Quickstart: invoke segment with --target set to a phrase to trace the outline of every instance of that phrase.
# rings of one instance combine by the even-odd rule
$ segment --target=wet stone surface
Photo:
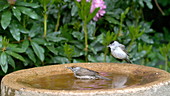
[[[18,82],[30,87],[41,89],[59,90],[87,90],[100,89],[104,89],[121,88],[129,87],[133,86],[138,85],[141,83],[141,79],[143,78],[136,78],[132,76],[127,76],[119,74],[112,73],[108,73],[100,72],[100,76],[101,75],[108,78],[113,79],[111,80],[100,80],[102,79],[94,80],[84,80],[75,78],[73,74],[71,73],[63,74],[53,75],[45,77],[31,78],[26,79],[28,80],[18,80]]]

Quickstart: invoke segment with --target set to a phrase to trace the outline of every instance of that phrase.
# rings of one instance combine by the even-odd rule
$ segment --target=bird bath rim
[[[7,96],[2,94],[6,94],[10,89],[10,92],[13,94],[17,91],[22,93],[23,92],[34,93],[34,92],[38,94],[42,93],[47,94],[52,94],[50,95],[43,95],[46,96],[52,96],[57,94],[62,96],[63,95],[68,95],[83,94],[95,94],[93,95],[100,94],[118,94],[129,93],[129,94],[133,93],[137,93],[143,91],[151,90],[154,88],[158,88],[158,89],[169,84],[170,84],[170,75],[169,73],[159,69],[155,68],[149,67],[133,64],[121,63],[123,64],[117,63],[69,63],[71,64],[53,65],[33,68],[17,71],[9,74],[4,77],[1,82],[1,86],[2,90],[1,89],[2,96]],[[30,87],[20,84],[18,84],[17,80],[23,78],[27,76],[34,76],[36,77],[38,75],[46,76],[50,74],[56,74],[71,73],[71,71],[64,67],[69,67],[74,65],[79,66],[91,69],[96,71],[100,71],[103,70],[109,72],[115,72],[122,73],[145,76],[155,75],[159,75],[157,80],[146,84],[135,86],[123,88],[115,89],[105,89],[85,90],[57,90],[39,89]],[[14,96],[16,95],[6,95],[9,96]],[[41,95],[36,95],[39,96]]]

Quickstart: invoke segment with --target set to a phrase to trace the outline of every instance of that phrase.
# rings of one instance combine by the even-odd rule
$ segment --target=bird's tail
[[[126,62],[129,63],[133,64],[133,62],[129,59],[125,59]]]
[[[109,80],[113,80],[102,76],[97,75],[98,78],[100,79]]]

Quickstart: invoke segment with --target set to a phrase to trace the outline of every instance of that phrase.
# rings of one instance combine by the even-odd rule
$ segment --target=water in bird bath
[[[59,90],[85,90],[102,89],[120,88],[128,87],[132,86],[137,85],[140,83],[141,79],[140,77],[136,78],[135,78],[131,76],[127,76],[119,74],[112,73],[108,73],[100,72],[101,75],[111,79],[113,80],[100,80],[102,79],[96,80],[84,80],[75,78],[73,74],[72,73],[62,74],[47,76],[42,76],[37,78],[33,78],[31,77],[26,80],[18,80],[19,83],[22,83],[30,87],[42,89]]]

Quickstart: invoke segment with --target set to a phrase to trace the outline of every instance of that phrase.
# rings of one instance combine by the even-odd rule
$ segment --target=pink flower
[[[80,2],[82,0],[77,0],[77,2]],[[86,2],[90,2],[90,0],[86,0]]]
[[[99,21],[97,20],[102,17],[102,15],[103,17],[106,12],[105,10],[106,8],[105,2],[102,0],[92,0],[92,5],[91,6],[90,13],[92,13],[96,8],[100,8],[95,17],[93,17],[94,22],[95,21]],[[86,2],[90,2],[90,0],[86,0]],[[79,2],[82,0],[77,0]]]
[[[96,15],[93,19],[94,21],[98,21],[98,19],[102,17],[102,15],[103,17],[106,12],[105,10],[106,8],[105,2],[102,0],[93,0],[92,3],[90,11],[92,13],[96,8],[100,7],[100,8]]]

